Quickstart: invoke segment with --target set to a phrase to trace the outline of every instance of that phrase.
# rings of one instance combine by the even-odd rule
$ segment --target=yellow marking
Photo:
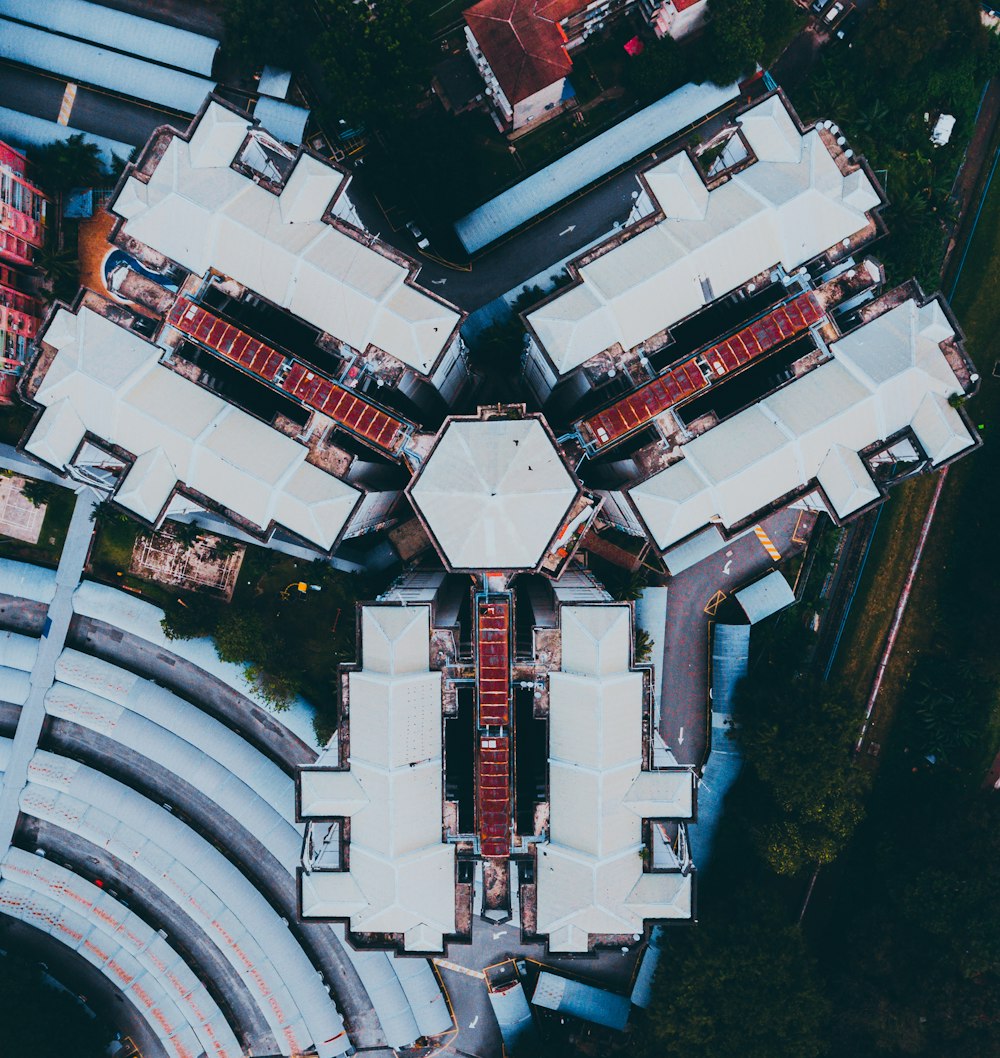
[[[801,545],[808,543],[808,537],[799,537],[799,531],[805,512],[804,510],[799,510],[795,527],[792,536],[792,542]]]
[[[441,958],[434,958],[432,961],[436,966],[456,972],[480,980],[485,980],[485,974],[480,971],[475,971],[452,962]]]
[[[781,558],[780,553],[774,545],[763,528],[759,525],[754,527],[754,531],[764,549],[774,561],[778,562]]]
[[[57,123],[64,126],[68,125],[70,117],[74,104],[78,88],[77,84],[71,82],[67,82],[64,93],[59,113],[57,119]]]
[[[704,608],[704,613],[714,617],[719,607],[726,597],[725,593],[721,591],[716,591]]]

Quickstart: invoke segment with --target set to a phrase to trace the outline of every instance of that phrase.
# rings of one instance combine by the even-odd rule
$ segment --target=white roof
[[[125,52],[184,70],[210,77],[219,42],[209,37],[84,0],[46,0],[45,4],[32,0],[0,0],[0,14],[97,45],[106,45],[120,52]]]
[[[681,447],[683,458],[628,491],[659,547],[664,550],[715,520],[729,527],[759,512],[778,499],[818,479],[836,516],[843,518],[878,498],[879,492],[857,453],[910,427],[934,465],[973,445],[974,437],[947,398],[964,390],[939,346],[954,334],[937,299],[921,307],[911,298],[848,334],[831,346],[833,358]]]
[[[409,269],[374,249],[361,235],[352,236],[320,219],[346,176],[310,155],[301,155],[280,196],[272,193],[229,167],[251,127],[250,120],[212,101],[199,122],[189,143],[174,136],[146,184],[132,174],[113,203],[114,212],[126,218],[125,232],[201,276],[212,266],[278,305],[361,351],[373,344],[422,374],[429,374],[450,340],[460,314],[406,282]]]
[[[188,1053],[204,1052],[219,1058],[239,1058],[244,1053],[219,1007],[198,977],[164,938],[109,893],[55,862],[13,847],[8,850],[0,870],[0,906],[28,922],[39,917],[43,907],[56,907],[56,920],[63,928],[52,928],[53,935],[71,946],[84,948],[124,995],[137,1007],[152,1032],[163,1042],[174,1042],[178,1053],[183,1053],[179,1044],[198,1043]],[[134,961],[135,972],[119,974],[119,970]]]
[[[757,623],[776,613],[795,602],[795,594],[780,570],[774,570],[763,577],[735,593],[737,601],[743,609],[752,625]]]
[[[53,570],[0,557],[0,595],[7,595],[47,604],[51,602],[54,597],[56,589],[56,574]]]
[[[308,449],[157,362],[163,351],[84,306],[77,315],[60,308],[41,340],[58,351],[34,399],[47,408],[25,446],[29,452],[57,466],[63,466],[80,445],[85,430],[136,455],[136,461],[122,482],[116,500],[148,521],[157,521],[177,481],[185,484],[263,529],[275,521],[326,550],[332,547],[359,500],[359,490],[306,462]]]
[[[362,608],[362,670],[349,674],[349,769],[341,770],[303,769],[300,773],[302,816],[307,817],[350,817],[349,872],[314,872],[302,876],[302,908],[306,917],[349,917],[352,932],[402,933],[404,949],[415,951],[443,950],[445,935],[455,931],[455,847],[442,842],[443,783],[441,673],[429,670],[430,608],[380,605]]]
[[[801,136],[779,96],[773,96],[737,119],[758,160],[709,193],[687,154],[678,153],[644,174],[665,218],[580,268],[581,281],[527,316],[528,320],[559,373],[567,373],[617,342],[628,350],[780,262],[789,271],[865,228],[870,221],[866,214],[882,200],[862,169],[844,177],[815,129]]]
[[[535,568],[577,495],[577,487],[546,430],[536,418],[450,421],[411,489],[412,498],[426,520],[450,566],[460,569],[497,569]]]
[[[328,994],[309,959],[272,906],[233,862],[164,808],[117,781],[75,761],[39,750],[33,755],[19,803],[22,813],[46,820],[94,844],[127,863],[168,900],[175,903],[198,924],[242,978],[284,1054],[296,1054],[315,1046],[321,1058],[331,1058],[351,1047],[333,999]]]
[[[592,936],[641,932],[646,918],[688,918],[691,913],[691,876],[676,873],[645,873],[640,855],[643,818],[690,819],[693,808],[693,775],[686,769],[643,771],[643,675],[630,670],[631,618],[628,605],[562,606],[562,668],[550,675],[549,747],[550,787],[550,825],[548,841],[537,849],[537,933],[548,934],[552,951],[586,951]]]

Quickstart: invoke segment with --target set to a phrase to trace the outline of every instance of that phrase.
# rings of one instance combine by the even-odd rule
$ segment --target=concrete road
[[[0,791],[0,856],[5,853],[12,840],[19,812],[19,795],[26,781],[28,764],[36,748],[45,717],[44,696],[54,681],[56,661],[63,648],[71,619],[73,594],[80,581],[93,532],[92,513],[98,501],[97,495],[89,488],[78,493],[56,575],[56,593],[49,607],[45,634],[41,637],[37,657],[31,675],[31,692],[22,710],[12,746],[10,759]]]
[[[46,821],[25,816],[18,834],[18,846],[31,851],[41,847],[52,858],[88,880],[99,879],[148,924],[155,929],[164,929],[168,943],[183,956],[184,960],[206,986],[244,1046],[254,1055],[276,1055],[279,1051],[274,1037],[243,980],[204,931],[172,901],[135,869],[100,847]]]
[[[704,610],[716,593],[722,591],[729,597],[737,588],[777,565],[754,534],[750,533],[730,543],[727,547],[671,579],[669,583],[662,673],[660,733],[680,764],[702,768],[708,747],[707,730],[709,675],[709,630],[714,618]],[[760,523],[783,558],[801,549],[802,545],[792,540],[800,512],[783,509]]]

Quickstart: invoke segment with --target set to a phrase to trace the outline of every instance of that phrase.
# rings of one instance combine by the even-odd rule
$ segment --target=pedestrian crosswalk
[[[482,972],[473,970],[447,960],[440,958],[434,958],[433,963],[440,968],[447,969],[480,980],[484,980],[486,975]]]
[[[759,525],[754,527],[754,531],[763,548],[767,552],[771,559],[777,562],[781,559],[781,555],[763,528]]]
[[[65,89],[59,113],[57,119],[57,123],[64,126],[68,125],[75,100],[78,88],[76,84],[72,82],[68,82]]]

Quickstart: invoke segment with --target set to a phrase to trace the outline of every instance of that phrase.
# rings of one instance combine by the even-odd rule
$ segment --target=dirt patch
[[[190,545],[177,537],[177,530],[169,525],[154,535],[143,534],[137,537],[132,555],[129,572],[145,579],[190,590],[209,591],[227,600],[231,599],[245,553],[245,546],[209,533],[202,534]]]

